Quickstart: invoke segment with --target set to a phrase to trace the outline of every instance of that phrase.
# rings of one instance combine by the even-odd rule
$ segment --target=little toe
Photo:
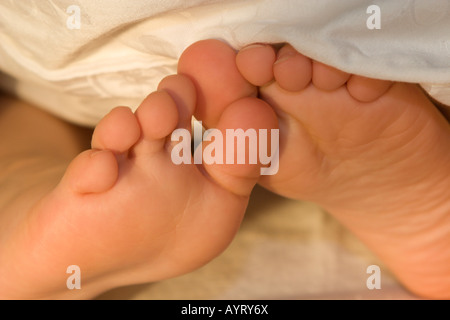
[[[68,186],[73,192],[81,194],[98,193],[104,192],[113,187],[118,177],[118,165],[116,157],[112,151],[106,150],[96,150],[93,149],[82,152],[72,161],[67,169],[61,182],[61,186]]]
[[[191,45],[184,51],[179,60],[178,67],[178,74],[186,75],[192,80],[196,88],[197,96],[197,104],[194,116],[203,121],[208,127],[214,127],[218,121],[225,108],[233,102],[243,97],[257,95],[257,91],[256,87],[250,84],[240,73],[236,65],[236,53],[229,45],[217,40],[202,40]]]
[[[391,86],[392,86],[393,82],[384,80],[374,79],[356,75],[352,75],[347,82],[347,87],[348,91],[353,98],[361,102],[371,102],[376,100],[388,91]]]
[[[94,131],[91,144],[93,149],[105,149],[110,150],[116,153],[122,153],[128,150],[133,145],[136,143],[140,136],[140,129],[136,118],[130,108],[126,107],[116,107],[99,122]]]
[[[350,74],[347,73],[330,66],[329,66],[317,61],[313,61],[313,66],[312,81],[315,87],[325,91],[332,91],[337,89],[344,85],[350,77]]]
[[[276,59],[276,53],[273,47],[269,45],[259,44],[255,44],[242,48],[236,56],[236,64],[241,74],[247,81],[256,86],[262,86],[270,82],[273,78],[273,65]]]
[[[277,59],[273,67],[274,77],[279,86],[283,89],[288,91],[295,92],[299,91],[307,87],[311,81],[312,75],[312,60],[298,52],[290,45],[286,43],[278,52]]]

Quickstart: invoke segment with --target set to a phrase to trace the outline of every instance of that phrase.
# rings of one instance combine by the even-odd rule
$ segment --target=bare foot
[[[190,120],[196,106],[196,94],[194,86],[188,78],[176,75],[165,78],[161,83],[158,91],[149,95],[134,113],[127,107],[114,108],[96,127],[92,140],[92,148],[80,154],[71,162],[58,186],[35,205],[2,243],[0,258],[1,264],[0,294],[2,298],[90,298],[116,286],[155,281],[189,272],[201,266],[217,256],[228,246],[239,226],[247,205],[249,195],[259,176],[260,165],[204,165],[174,164],[170,155],[175,142],[171,142],[170,135],[175,128],[190,128]],[[238,118],[240,128],[269,129],[278,127],[275,113],[265,102],[251,97],[230,104],[222,110],[216,128],[222,131],[236,128]],[[77,265],[81,271],[81,290],[68,290],[66,283],[69,276],[66,272],[70,265]],[[258,111],[259,117],[247,116]]]
[[[213,40],[196,43],[187,50],[180,60],[179,72],[191,76],[200,95],[204,97],[197,114],[208,126],[214,126],[224,105],[231,100],[255,95],[259,86],[259,96],[273,107],[278,116],[280,129],[280,169],[276,175],[261,177],[260,182],[264,187],[287,197],[313,201],[321,205],[351,230],[374,251],[409,289],[422,296],[444,298],[450,297],[450,255],[446,249],[450,235],[450,126],[416,85],[377,80],[348,74],[305,57],[286,44],[278,52],[270,45],[253,45],[243,49],[236,55],[232,49]],[[194,60],[207,61],[199,70],[191,67]],[[229,84],[241,88],[231,90]],[[214,82],[207,82],[210,78],[219,79]]]

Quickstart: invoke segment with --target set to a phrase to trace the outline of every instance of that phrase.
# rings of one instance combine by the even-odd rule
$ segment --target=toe
[[[391,86],[393,82],[376,79],[368,78],[361,76],[356,75],[352,75],[347,82],[347,88],[351,96],[355,99],[361,102],[370,102],[374,101],[380,97],[388,91]]]
[[[272,108],[262,100],[251,97],[247,97],[232,103],[223,113],[214,132],[215,137],[209,143],[203,142],[203,156],[205,160],[204,167],[211,177],[221,186],[235,194],[248,196],[259,178],[264,169],[273,169],[271,175],[276,173],[278,167],[271,167],[278,164],[276,157],[278,153],[278,123],[276,115]],[[219,150],[215,149],[214,154],[215,162],[207,160],[212,143],[217,143],[217,135],[223,138],[222,146],[225,150],[218,155]],[[268,158],[263,161],[262,153]],[[208,131],[204,134],[208,136]]]
[[[347,73],[332,67],[324,64],[314,60],[313,65],[312,81],[315,87],[325,91],[332,91],[337,89],[344,85],[351,75]]]
[[[276,59],[276,54],[274,49],[271,45],[258,44],[254,44],[241,49],[236,56],[236,64],[241,74],[247,81],[256,86],[262,86],[270,82],[273,78],[273,65]]]
[[[178,123],[178,109],[176,104],[168,92],[162,90],[154,92],[147,96],[138,108],[135,113],[142,132],[141,138],[147,141],[163,141],[176,127]]]
[[[175,103],[177,107],[179,117],[178,122],[177,128],[182,128],[190,130],[191,126],[192,117],[195,110],[196,102],[196,90],[194,85],[191,80],[187,77],[182,75],[172,75],[163,79],[158,86],[158,90],[163,90],[169,94]]]
[[[116,182],[118,175],[118,164],[115,156],[113,152],[106,150],[95,150],[91,149],[84,152],[77,156],[70,164],[62,180],[62,185],[68,186],[72,191],[80,194],[97,193],[104,192],[110,189]]]
[[[310,59],[296,51],[291,45],[287,44],[280,49],[277,56],[277,60],[273,67],[274,77],[279,86],[285,90],[295,92],[303,89],[311,83],[312,71],[312,63]]]
[[[131,146],[135,144],[139,138],[140,134],[140,129],[136,118],[129,107],[116,107],[99,122],[94,131],[91,144],[93,149],[105,149],[110,150],[116,153],[122,153],[128,150]]]
[[[186,75],[192,80],[196,88],[197,94],[197,104],[194,116],[203,121],[208,127],[214,127],[225,108],[233,102],[243,97],[250,96],[256,96],[258,89],[246,81],[239,71],[236,65],[236,52],[226,44],[217,40],[204,40],[195,43],[186,49],[180,57],[178,65],[178,74]]]

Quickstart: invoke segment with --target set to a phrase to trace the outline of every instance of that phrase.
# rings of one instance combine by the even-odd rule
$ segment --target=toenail
[[[97,149],[93,149],[91,153],[89,154],[90,158],[93,158],[102,153],[104,153],[105,150]]]
[[[281,63],[285,61],[290,59],[290,58],[295,56],[298,53],[290,51],[286,51],[279,55],[278,55],[277,59],[274,64]]]
[[[291,53],[290,55],[278,58],[275,62],[274,64],[278,64],[290,59],[293,55]]]
[[[240,49],[240,53],[241,52],[251,49],[258,48],[264,48],[268,45],[263,44],[259,44],[255,43],[257,44],[253,44],[243,47],[244,48]]]
[[[284,47],[278,51],[276,63],[280,63],[285,61],[298,54],[298,53],[293,47],[289,46],[286,46]]]

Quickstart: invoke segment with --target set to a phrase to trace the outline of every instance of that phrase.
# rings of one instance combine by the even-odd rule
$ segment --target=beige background
[[[399,285],[378,259],[357,239],[347,231],[328,214],[314,204],[282,198],[258,187],[254,191],[244,220],[237,236],[227,250],[220,256],[204,267],[186,275],[156,283],[132,286],[113,290],[98,297],[98,299],[160,299],[164,300],[177,299],[367,299],[417,299]],[[381,290],[369,290],[366,285],[367,278],[371,275],[366,272],[368,266],[375,264],[381,267]]]

